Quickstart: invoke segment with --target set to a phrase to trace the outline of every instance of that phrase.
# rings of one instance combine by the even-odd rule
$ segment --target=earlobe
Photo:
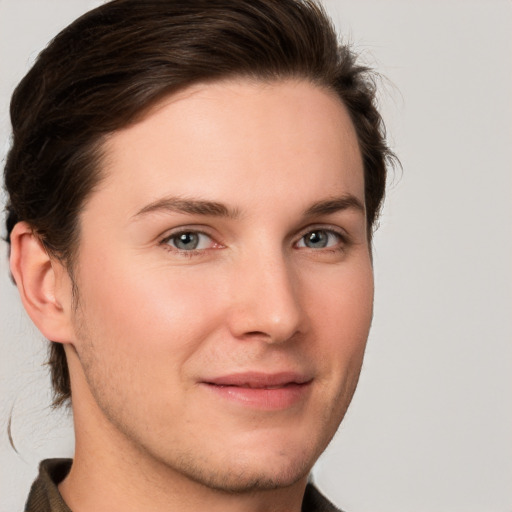
[[[28,314],[36,326],[46,338],[52,341],[64,343],[72,342],[73,336],[71,317],[71,281],[64,266],[59,262],[51,258],[38,237],[27,223],[19,222],[13,229],[11,236],[10,268],[20,294],[22,302]]]

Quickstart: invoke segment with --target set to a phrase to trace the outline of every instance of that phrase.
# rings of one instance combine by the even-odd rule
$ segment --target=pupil
[[[176,242],[176,247],[180,249],[188,249],[188,250],[197,248],[198,242],[198,235],[193,233],[182,233],[177,237]]]
[[[310,247],[317,248],[321,247],[322,248],[326,246],[327,242],[327,236],[325,232],[321,231],[315,231],[310,233],[307,237],[307,245]]]

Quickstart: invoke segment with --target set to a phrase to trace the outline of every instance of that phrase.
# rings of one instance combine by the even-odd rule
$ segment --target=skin
[[[336,432],[356,387],[372,315],[373,275],[365,220],[363,167],[354,129],[345,108],[334,94],[303,81],[257,82],[242,79],[194,86],[159,103],[142,121],[111,135],[105,145],[104,180],[91,196],[81,214],[80,248],[74,273],[79,301],[74,308],[71,279],[63,266],[45,258],[28,226],[18,225],[13,234],[12,267],[28,311],[45,336],[65,344],[71,375],[77,453],[71,472],[59,487],[65,500],[75,512],[111,510],[200,510],[207,499],[208,510],[300,510],[308,472]],[[255,402],[248,401],[246,392],[231,397],[224,387],[210,385],[217,378],[244,372],[272,375],[290,372],[303,377],[297,396],[268,390]]]

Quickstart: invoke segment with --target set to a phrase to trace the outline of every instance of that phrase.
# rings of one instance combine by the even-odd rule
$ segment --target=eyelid
[[[305,235],[314,231],[324,231],[328,232],[333,233],[339,237],[344,244],[349,243],[351,240],[350,235],[342,228],[338,226],[329,224],[312,224],[314,225],[309,225],[300,231],[294,245],[298,243]]]
[[[211,230],[208,226],[191,224],[193,225],[182,225],[167,231],[163,235],[159,237],[159,245],[165,246],[168,251],[182,255],[191,256],[200,254],[204,254],[208,251],[213,249],[217,250],[225,247],[224,243],[218,241],[218,237],[211,234]],[[302,229],[296,237],[293,246],[296,247],[298,243],[302,240],[304,236],[316,230],[329,232],[337,236],[340,240],[339,244],[321,249],[310,249],[316,251],[332,251],[341,248],[338,246],[345,246],[351,242],[351,237],[344,229],[339,226],[330,224],[323,224],[319,223],[306,226]],[[183,233],[195,233],[206,236],[211,239],[214,246],[209,248],[184,250],[173,246],[168,243],[170,239]]]
[[[220,249],[224,247],[222,243],[218,241],[216,236],[207,231],[211,231],[206,226],[202,225],[183,225],[164,232],[166,233],[159,237],[159,245],[163,246],[168,250],[175,253],[190,256],[188,255],[201,254],[212,249]],[[168,243],[173,238],[185,233],[192,233],[205,236],[211,240],[214,247],[210,247],[201,249],[193,249],[185,250],[174,247]]]

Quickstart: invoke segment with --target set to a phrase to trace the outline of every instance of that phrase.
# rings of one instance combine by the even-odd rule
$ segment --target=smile
[[[275,410],[286,409],[305,401],[311,387],[312,379],[300,374],[288,372],[273,374],[255,372],[236,374],[206,380],[201,384],[220,398],[247,407],[265,410]]]

